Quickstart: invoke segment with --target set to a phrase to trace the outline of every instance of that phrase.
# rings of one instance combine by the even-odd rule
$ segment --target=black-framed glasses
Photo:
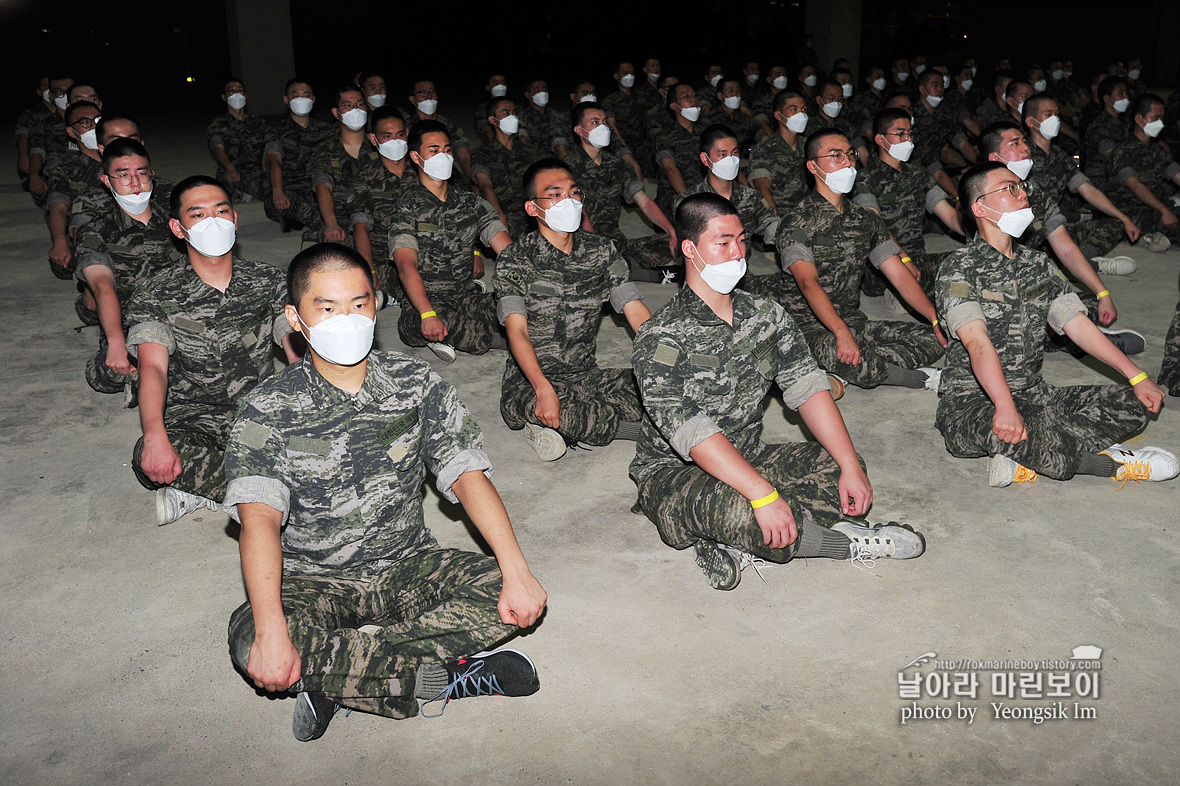
[[[1001,192],[1006,190],[1011,196],[1015,197],[1022,193],[1027,196],[1031,192],[1032,188],[1030,184],[1025,181],[1011,181],[1000,188],[983,194],[976,198],[976,202],[988,195]]]
[[[101,118],[82,117],[70,124],[70,127],[79,127],[83,130],[89,130],[95,127],[97,123]]]
[[[827,154],[816,156],[812,160],[817,160],[821,158],[831,158],[835,164],[842,165],[850,161],[855,162],[857,160],[855,149],[851,148],[845,150],[837,150]]]
[[[882,135],[889,137],[890,136],[896,136],[903,140],[914,140],[914,132],[910,129],[905,131],[891,132],[886,132]]]

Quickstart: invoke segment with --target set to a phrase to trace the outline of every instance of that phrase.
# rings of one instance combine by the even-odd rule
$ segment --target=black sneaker
[[[420,710],[424,717],[440,717],[451,700],[483,695],[528,696],[539,690],[539,680],[534,664],[526,655],[516,650],[506,648],[490,652],[484,652],[445,663],[450,681],[447,687],[421,705]],[[442,709],[436,714],[426,713],[425,708],[429,703],[442,700]]]
[[[720,590],[732,590],[739,584],[741,576],[741,567],[736,550],[726,548],[713,541],[701,539],[693,546],[695,561],[704,572],[712,588]]]
[[[1134,355],[1142,353],[1146,347],[1145,337],[1139,332],[1128,329],[1113,330],[1099,327],[1100,332],[1104,333],[1111,342],[1126,355]]]
[[[323,693],[300,692],[297,697],[296,704],[292,719],[292,731],[297,740],[306,742],[318,739],[324,734],[338,708],[337,704]]]

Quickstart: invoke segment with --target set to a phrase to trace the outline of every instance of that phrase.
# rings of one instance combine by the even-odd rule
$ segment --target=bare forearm
[[[274,153],[267,154],[268,174],[272,190],[277,191],[283,191],[282,158],[280,154]]]
[[[1057,257],[1068,271],[1092,292],[1096,294],[1106,289],[1099,277],[1078,246],[1069,235],[1066,229],[1062,226],[1053,231],[1049,237],[1049,242]]]
[[[1143,371],[1111,342],[1090,320],[1085,314],[1080,313],[1064,325],[1064,332],[1075,344],[1096,359],[1116,370],[1126,379],[1131,379]]]
[[[626,303],[623,308],[623,313],[628,322],[631,327],[633,332],[637,332],[639,328],[651,315],[650,311],[642,301],[637,299]]]
[[[811,396],[798,410],[808,428],[824,448],[843,470],[859,465],[856,452],[842,415],[828,391],[822,391]]]
[[[234,164],[230,161],[223,145],[218,144],[214,146],[213,151],[215,158],[222,167],[227,170],[234,168]]]
[[[809,306],[819,321],[832,333],[836,333],[849,330],[846,324],[833,306],[827,293],[816,280],[805,281],[798,281],[802,293]]]
[[[505,507],[495,488],[482,471],[474,470],[462,474],[453,484],[452,489],[479,532],[493,552],[506,581],[522,579],[532,574],[517,540]]]
[[[243,577],[254,620],[256,638],[264,639],[272,635],[288,636],[287,625],[281,601],[282,559],[280,532],[282,513],[262,503],[242,503],[237,506],[242,525],[239,540],[239,550]]]
[[[61,202],[54,202],[49,204],[46,218],[51,237],[52,243],[66,242],[67,238],[68,213],[66,204]]]
[[[315,186],[315,195],[319,211],[325,223],[328,228],[336,228],[338,226],[333,197],[333,188],[325,182]]]
[[[167,383],[167,372],[155,364],[145,363],[143,357],[143,344],[140,348],[140,359],[138,395],[139,403],[138,407],[142,431],[145,438],[155,438],[166,437],[166,430],[163,417]]]
[[[515,361],[523,374],[538,395],[545,391],[551,389],[551,384],[542,371],[527,329],[527,319],[524,315],[516,314],[510,314],[507,319],[505,325],[510,350]]]
[[[752,182],[754,186],[768,203],[772,209],[779,213],[778,208],[771,192],[770,184],[768,178],[755,178]]]
[[[424,284],[418,270],[416,253],[409,249],[397,249],[394,253],[395,265],[398,271],[400,280],[407,297],[420,314],[433,310],[425,290]]]
[[[1078,192],[1088,204],[1105,214],[1116,218],[1125,222],[1127,218],[1109,199],[1104,193],[1090,183],[1084,183],[1078,190]]]
[[[717,432],[690,449],[690,456],[697,465],[712,476],[727,484],[748,500],[760,499],[767,496],[774,490],[773,485],[762,476],[742,455],[723,433]]]

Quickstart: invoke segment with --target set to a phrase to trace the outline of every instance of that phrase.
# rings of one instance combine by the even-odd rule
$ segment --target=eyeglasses
[[[831,158],[835,164],[842,165],[850,161],[856,162],[856,153],[855,149],[850,148],[847,150],[837,150],[825,155],[815,156],[812,160],[817,160],[821,158]]]
[[[885,132],[883,136],[895,136],[905,140],[914,140],[914,134],[912,130],[905,130],[907,131],[891,132]]]
[[[1032,189],[1031,184],[1024,181],[1011,181],[1000,188],[980,195],[975,201],[978,201],[984,197],[992,194],[1007,191],[1011,196],[1015,197],[1022,193],[1028,195]]]
[[[584,196],[580,189],[574,187],[570,192],[556,195],[544,196],[539,196],[534,199],[539,200],[545,199],[557,202],[570,198],[583,202]]]
[[[434,88],[429,90],[421,90],[415,91],[414,95],[415,95],[421,98],[430,97],[437,97],[437,92]]]
[[[135,181],[140,182],[149,181],[154,176],[154,172],[148,169],[141,169],[131,172],[125,172],[109,175],[109,178],[117,182],[122,186],[126,186]]]
[[[84,130],[88,130],[95,127],[97,123],[101,118],[96,118],[82,117],[70,124],[70,127],[79,127]]]

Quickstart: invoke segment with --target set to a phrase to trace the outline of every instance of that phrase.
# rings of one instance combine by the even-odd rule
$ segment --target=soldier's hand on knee
[[[272,200],[275,208],[279,210],[286,210],[291,207],[291,203],[285,192],[280,189],[274,191],[272,195]]]
[[[861,516],[868,512],[873,500],[873,490],[869,480],[861,467],[857,464],[856,466],[842,471],[838,483],[842,514],[852,516]]]
[[[72,258],[72,253],[67,242],[63,239],[53,243],[49,253],[49,260],[59,267],[66,268],[69,264]]]
[[[35,175],[30,176],[29,185],[30,191],[37,194],[45,194],[48,190],[47,182],[42,177]]]
[[[548,388],[539,392],[537,396],[537,403],[535,409],[535,415],[542,424],[550,428],[556,429],[560,427],[561,407],[557,394],[550,385]]]
[[[1027,440],[1028,436],[1027,429],[1022,418],[1015,409],[1003,412],[997,409],[992,422],[993,431],[999,439],[1008,444],[1015,444]]]
[[[539,582],[530,572],[524,577],[504,581],[498,604],[498,609],[502,622],[509,625],[516,625],[522,628],[526,628],[534,624],[541,615],[547,603],[547,594]]]
[[[236,169],[235,167],[231,165],[226,170],[226,180],[230,183],[239,183],[241,179],[240,173]]]
[[[436,342],[440,342],[444,340],[448,333],[445,323],[438,316],[433,316],[422,320],[421,327],[422,335],[427,341]]]
[[[158,439],[145,436],[144,446],[140,459],[141,468],[147,477],[156,483],[169,484],[181,473],[182,465],[179,455],[167,438]]]
[[[1165,394],[1163,389],[1150,379],[1146,379],[1134,385],[1133,390],[1138,400],[1152,413],[1158,413],[1164,400]]]
[[[287,689],[301,678],[302,660],[288,636],[279,641],[268,639],[264,642],[256,638],[251,646],[248,658],[247,672],[256,686],[270,692],[279,692]]]
[[[836,334],[837,359],[841,362],[845,363],[849,365],[856,366],[861,363],[861,352],[859,346],[849,330],[844,330]]]
[[[1166,206],[1161,212],[1161,221],[1163,226],[1169,228],[1178,226],[1178,219],[1174,212]]]
[[[794,542],[797,536],[797,526],[792,512],[786,501],[781,496],[773,502],[760,508],[754,509],[755,518],[762,532],[764,544],[771,548],[780,549],[785,547]]]
[[[125,376],[131,374],[135,368],[125,348],[119,349],[112,345],[108,347],[108,349],[105,360],[107,367],[117,374]]]

